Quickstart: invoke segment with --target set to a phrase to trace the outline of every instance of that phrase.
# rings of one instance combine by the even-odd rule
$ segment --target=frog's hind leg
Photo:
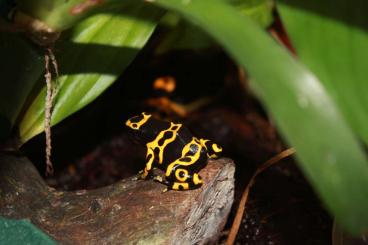
[[[202,186],[203,182],[201,176],[197,173],[193,173],[184,167],[187,167],[179,164],[177,164],[172,167],[171,171],[167,172],[166,175],[169,185],[168,184],[168,189],[175,190],[189,190],[196,189]]]
[[[201,177],[198,173],[195,173],[189,177],[186,182],[173,182],[169,187],[170,189],[175,190],[183,191],[184,190],[191,190],[196,189],[202,186],[203,182],[202,178]]]
[[[199,139],[200,143],[207,151],[207,156],[210,158],[219,158],[221,155],[222,151],[222,147],[215,143],[210,140],[204,139]]]
[[[190,182],[168,182],[166,181],[162,182],[156,178],[155,179],[155,180],[164,184],[167,186],[163,191],[164,192],[168,191],[169,190],[174,190],[181,191],[194,189],[198,188],[203,184],[195,185],[194,185]],[[159,178],[161,178],[160,176]]]

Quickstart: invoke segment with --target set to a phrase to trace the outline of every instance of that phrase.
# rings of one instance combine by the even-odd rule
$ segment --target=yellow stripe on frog
[[[160,132],[157,136],[153,141],[146,144],[147,148],[148,149],[149,149],[153,152],[155,152],[155,149],[157,148],[159,149],[158,158],[159,156],[158,163],[162,164],[163,160],[163,154],[164,150],[167,145],[175,140],[177,135],[178,130],[181,128],[182,124],[176,124],[172,122],[169,128]],[[164,141],[164,143],[160,146],[158,143],[164,136],[166,132],[172,132],[172,136]],[[177,129],[172,129],[175,128]]]
[[[199,159],[202,147],[202,146],[194,136],[192,139],[192,141],[185,145],[185,146],[182,151],[182,154],[180,158],[169,164],[166,170],[166,176],[169,176],[172,170],[175,165],[187,166],[191,165],[197,161]],[[191,155],[187,156],[187,154],[190,150],[190,146],[193,144],[196,145],[198,148],[194,155]],[[181,161],[181,158],[184,158],[185,157],[186,157],[190,159],[190,161]]]

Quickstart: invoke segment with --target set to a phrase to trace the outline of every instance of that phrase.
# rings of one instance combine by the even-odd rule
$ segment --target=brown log
[[[109,186],[93,190],[83,190],[72,192],[59,191],[47,186],[31,162],[25,157],[12,155],[0,154],[0,215],[10,218],[23,219],[28,219],[43,230],[61,244],[203,244],[216,240],[225,223],[233,201],[234,187],[234,163],[229,159],[224,158],[209,161],[208,166],[200,172],[205,183],[200,189],[188,191],[170,191],[162,194],[164,186],[151,180],[143,181],[138,181],[128,178]]]

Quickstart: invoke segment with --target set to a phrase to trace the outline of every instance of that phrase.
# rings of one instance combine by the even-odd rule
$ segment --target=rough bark
[[[86,191],[67,192],[59,191],[47,186],[30,161],[26,157],[12,155],[0,154],[0,215],[10,218],[23,219],[28,219],[43,230],[61,244],[205,244],[217,238],[225,223],[233,201],[234,187],[234,163],[229,159],[211,160],[206,168],[200,171],[205,183],[200,189],[189,191],[170,191],[162,194],[164,186],[152,181],[136,181],[131,178],[125,179],[112,185],[98,189]]]

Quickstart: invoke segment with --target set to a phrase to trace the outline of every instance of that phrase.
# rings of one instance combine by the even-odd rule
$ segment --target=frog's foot
[[[161,176],[157,175],[156,174],[153,178],[153,180],[154,180],[165,185],[169,185],[170,183],[165,179]]]
[[[137,175],[133,177],[133,180],[144,180],[150,177],[151,175],[150,171],[147,171],[146,167],[144,170],[140,170]]]
[[[164,193],[168,191],[169,190],[170,182],[165,179],[162,176],[156,175],[153,178],[154,180],[167,186],[168,187],[165,187],[162,191],[162,193]]]

